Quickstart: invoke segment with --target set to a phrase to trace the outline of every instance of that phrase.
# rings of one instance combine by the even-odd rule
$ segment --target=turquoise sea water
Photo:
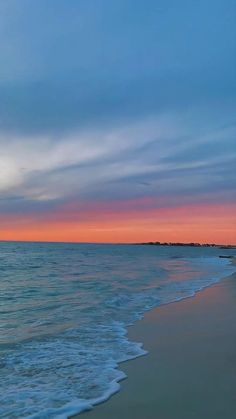
[[[119,382],[124,376],[121,362],[145,354],[142,344],[129,341],[126,335],[128,325],[141,318],[145,311],[153,307],[193,296],[197,291],[218,281],[235,270],[227,259],[217,257],[225,251],[214,248],[171,247],[157,246],[111,245],[36,243],[7,243],[1,242],[0,248],[0,418],[66,418],[70,415],[80,412],[106,399],[119,389]],[[227,255],[234,252],[227,250]]]

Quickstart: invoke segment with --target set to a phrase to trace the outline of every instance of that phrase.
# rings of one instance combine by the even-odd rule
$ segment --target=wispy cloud
[[[44,201],[46,205],[52,201],[74,199],[89,200],[96,199],[99,194],[103,200],[125,198],[145,195],[158,196],[189,194],[194,197],[197,192],[220,192],[233,189],[233,173],[232,169],[236,157],[231,145],[235,134],[235,126],[222,128],[218,123],[213,130],[210,123],[209,132],[204,136],[193,126],[193,122],[182,115],[161,115],[145,118],[140,121],[134,121],[122,127],[105,128],[98,130],[82,131],[56,139],[50,136],[14,138],[9,135],[5,138],[1,138],[2,151],[0,158],[1,177],[0,186],[2,197],[6,199],[11,198],[10,204],[14,205],[13,196],[30,201]]]

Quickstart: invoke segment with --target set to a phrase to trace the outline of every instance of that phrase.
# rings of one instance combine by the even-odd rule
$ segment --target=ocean
[[[141,342],[131,342],[127,336],[127,327],[142,317],[146,311],[154,307],[194,296],[196,292],[215,283],[235,270],[228,259],[218,258],[221,253],[233,254],[231,250],[224,251],[217,248],[176,247],[129,245],[115,245],[0,242],[0,418],[33,418],[38,419],[65,418],[88,409],[107,399],[120,388],[120,381],[126,376],[122,371],[122,362],[147,354]]]

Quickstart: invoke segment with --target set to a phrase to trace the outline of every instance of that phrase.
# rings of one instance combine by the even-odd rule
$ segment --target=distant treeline
[[[201,247],[215,247],[223,249],[236,249],[236,245],[221,245],[210,243],[204,243],[204,244],[192,242],[188,243],[174,242],[163,242],[155,241],[157,242],[150,241],[152,242],[136,243],[138,245],[145,245],[164,246],[182,246]]]

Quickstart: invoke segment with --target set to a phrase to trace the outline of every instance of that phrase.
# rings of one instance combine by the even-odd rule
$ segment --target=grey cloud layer
[[[182,0],[177,3],[173,0],[151,0],[145,3],[141,1],[121,0],[118,2],[91,0],[68,1],[64,0],[53,1],[43,0],[39,2],[11,0],[0,4],[0,42],[1,58],[0,81],[0,128],[4,131],[8,130],[24,133],[53,132],[57,134],[64,130],[71,131],[90,124],[103,125],[104,121],[115,119],[117,125],[119,118],[138,117],[154,112],[174,110],[200,104],[219,102],[224,106],[235,98],[234,80],[235,60],[235,41],[234,2],[230,0],[217,0],[193,2]]]
[[[217,195],[224,196],[229,201],[235,200],[234,192],[235,177],[233,168],[236,162],[236,154],[232,149],[232,142],[236,132],[236,126],[221,127],[220,121],[213,129],[210,123],[208,135],[202,135],[201,123],[198,130],[193,126],[194,116],[191,121],[188,115],[178,115],[162,116],[149,118],[121,127],[99,131],[78,132],[70,137],[60,138],[59,142],[51,141],[49,137],[16,139],[9,137],[7,141],[1,140],[4,152],[1,156],[1,173],[0,191],[2,199],[0,205],[3,211],[12,210],[16,207],[31,210],[45,211],[60,203],[72,201],[85,202],[96,200],[136,199],[147,196],[159,198],[170,205],[172,196],[175,203],[178,196],[181,202],[195,202],[196,198],[210,202],[215,200]]]
[[[147,2],[126,0],[115,2],[108,0],[42,0],[38,2],[12,0],[0,3],[0,47],[1,53],[0,84],[0,212],[45,212],[64,202],[136,198],[148,196],[165,199],[168,204],[186,201],[227,199],[234,200],[235,126],[235,90],[234,85],[235,55],[235,5],[233,0],[215,0],[194,2],[187,0],[151,0]]]

